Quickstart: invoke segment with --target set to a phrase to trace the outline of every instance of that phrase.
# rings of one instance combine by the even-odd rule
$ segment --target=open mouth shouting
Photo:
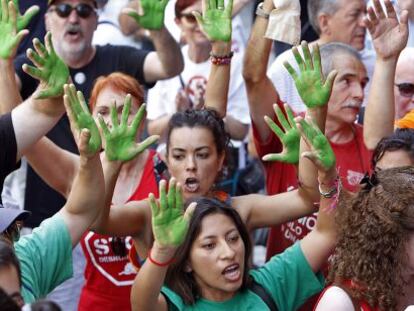
[[[241,276],[240,265],[238,264],[232,264],[225,268],[222,272],[222,274],[227,281],[232,282],[236,282],[240,280]]]
[[[191,177],[189,179],[188,177],[185,181],[184,187],[183,187],[186,192],[194,193],[198,191],[200,188],[200,184],[197,178]]]

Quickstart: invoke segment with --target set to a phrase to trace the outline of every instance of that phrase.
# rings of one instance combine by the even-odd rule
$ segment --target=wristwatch
[[[269,19],[269,13],[265,12],[263,8],[263,2],[262,2],[258,4],[256,11],[256,15],[262,17],[266,19]]]

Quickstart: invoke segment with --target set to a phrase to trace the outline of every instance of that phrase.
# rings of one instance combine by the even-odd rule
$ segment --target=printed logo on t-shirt
[[[364,174],[352,170],[348,170],[347,173],[347,181],[349,185],[354,186],[358,185],[364,176]]]
[[[207,81],[206,77],[198,75],[196,75],[191,78],[188,82],[185,90],[187,95],[196,109],[200,109],[203,107],[204,103],[205,92],[206,92]]]
[[[94,232],[88,232],[83,241],[86,251],[86,255],[90,257],[90,261],[100,274],[116,286],[128,286],[132,285],[136,275],[137,274],[134,268],[130,262],[128,256],[120,256],[115,254],[112,250],[111,243],[113,238],[93,233]],[[132,245],[132,237],[125,237],[125,245],[128,252]]]
[[[308,233],[313,230],[316,225],[317,217],[317,213],[314,214],[300,218],[300,219],[286,223],[281,225],[281,230],[284,238],[289,241],[293,244],[297,241],[304,237]]]

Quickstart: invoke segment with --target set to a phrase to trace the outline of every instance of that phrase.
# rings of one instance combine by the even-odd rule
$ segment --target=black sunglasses
[[[74,7],[69,4],[65,3],[64,3],[56,5],[54,8],[51,8],[50,11],[55,11],[59,17],[63,18],[67,18],[71,13],[74,9],[78,16],[85,19],[89,17],[94,13],[96,12],[94,8],[88,4],[84,3],[79,4]]]
[[[411,97],[410,98],[414,95],[414,84],[410,83],[402,83],[398,84],[394,84],[398,87],[399,93],[400,91],[401,96],[407,97]]]

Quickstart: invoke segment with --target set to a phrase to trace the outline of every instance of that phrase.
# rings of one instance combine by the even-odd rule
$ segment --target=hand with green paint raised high
[[[319,47],[316,43],[312,55],[308,46],[307,42],[303,41],[301,45],[304,57],[301,56],[297,48],[293,46],[292,51],[299,67],[299,72],[298,74],[288,62],[284,62],[284,65],[295,82],[297,90],[304,103],[308,108],[312,108],[325,106],[328,102],[331,94],[333,83],[337,73],[336,71],[331,71],[325,81],[322,71]]]
[[[224,0],[203,0],[203,11],[201,15],[200,12],[193,11],[193,14],[196,18],[199,25],[201,29],[210,41],[217,41],[230,42],[232,33],[232,16],[233,0],[229,0],[226,8],[224,4]]]
[[[125,8],[122,12],[128,15],[134,19],[138,25],[146,29],[151,30],[161,30],[164,26],[164,20],[165,10],[168,0],[140,0],[140,4],[143,14],[139,14],[136,10],[129,8]]]
[[[19,0],[15,0],[11,1],[10,0],[6,0],[6,2],[13,2],[14,6],[16,9],[16,14],[17,30],[18,32],[26,28],[30,22],[33,17],[39,12],[39,7],[36,5],[31,6],[24,14],[25,15],[21,15],[19,9]],[[4,6],[0,6],[0,20],[2,15],[5,11],[5,7]]]
[[[284,107],[287,114],[288,119],[286,120],[285,116],[279,106],[275,104],[274,109],[277,117],[282,127],[282,129],[270,118],[267,116],[264,117],[265,121],[271,129],[276,135],[280,140],[283,146],[282,152],[277,154],[268,154],[263,157],[263,161],[278,161],[293,164],[297,164],[299,160],[300,134],[296,126],[294,119],[293,113],[288,105],[285,104]]]
[[[59,56],[55,52],[52,41],[50,32],[48,32],[45,37],[46,47],[37,39],[32,40],[36,51],[29,49],[27,51],[27,55],[36,67],[25,64],[23,66],[23,71],[24,71],[35,79],[40,80],[40,89],[36,97],[38,99],[42,99],[54,97],[60,97],[63,93],[63,87],[68,81],[70,72],[67,66]]]
[[[17,49],[24,36],[28,34],[29,30],[19,30],[17,24],[17,11],[18,9],[12,1],[5,0],[1,0],[0,7],[0,59],[12,59],[16,56]]]
[[[105,154],[109,161],[130,161],[159,139],[159,135],[154,135],[147,138],[142,143],[137,143],[136,140],[138,130],[146,111],[146,105],[142,104],[130,125],[128,125],[128,118],[130,113],[131,101],[131,95],[126,95],[124,106],[122,111],[121,122],[119,123],[115,105],[112,106],[110,111],[112,123],[112,128],[110,131],[101,116],[99,116],[99,122],[102,129],[105,142]]]
[[[91,156],[95,155],[101,148],[101,139],[99,130],[90,112],[82,92],[76,90],[75,86],[73,84],[69,85],[64,85],[64,102],[68,116],[70,121],[71,128],[76,141],[80,134],[83,129],[87,129],[90,134],[90,137],[88,141],[88,145],[84,151],[85,154]]]
[[[328,140],[325,136],[320,130],[317,125],[310,120],[308,122],[299,116],[296,120],[297,126],[300,132],[302,137],[311,149],[311,151],[304,152],[302,156],[307,158],[313,162],[320,172],[327,172],[334,168],[336,164],[336,160],[335,155],[332,149]]]
[[[184,211],[182,192],[180,185],[176,185],[175,179],[173,178],[169,182],[168,195],[166,192],[166,183],[163,179],[160,183],[159,188],[160,197],[157,203],[157,201],[152,193],[149,196],[149,201],[152,213],[152,226],[154,238],[158,245],[162,247],[175,248],[181,245],[185,239],[188,229],[190,220],[196,204],[193,203]]]

